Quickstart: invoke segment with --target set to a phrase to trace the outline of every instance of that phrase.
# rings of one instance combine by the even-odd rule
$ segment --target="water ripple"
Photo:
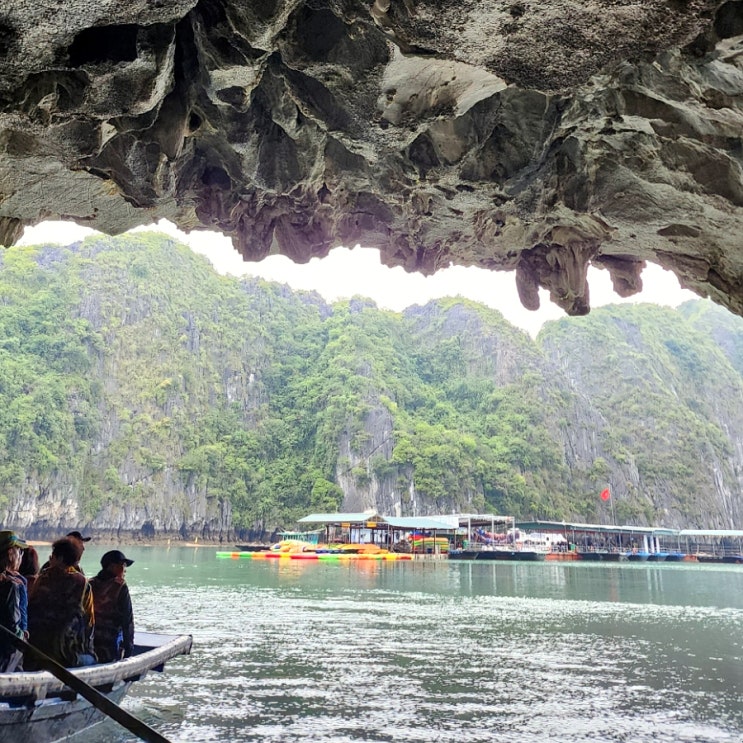
[[[188,565],[175,560],[132,585],[139,626],[194,634],[194,654],[171,663],[164,675],[152,675],[136,686],[126,704],[135,714],[140,713],[173,741],[340,743],[347,741],[418,743],[456,740],[460,743],[517,740],[521,743],[633,742],[651,738],[662,743],[740,743],[743,726],[743,607],[734,594],[725,605],[721,599],[738,579],[739,573],[705,571],[703,591],[697,584],[700,572],[674,570],[671,577],[634,570],[574,570],[552,565],[436,565],[372,563],[370,567],[278,565],[246,561],[217,562],[212,557]],[[107,726],[84,740],[131,740]]]

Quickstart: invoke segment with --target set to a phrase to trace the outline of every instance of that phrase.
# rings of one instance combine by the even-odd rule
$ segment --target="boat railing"
[[[718,542],[697,542],[691,546],[689,553],[693,555],[699,555],[723,558],[737,556],[743,554],[743,545],[739,544],[725,544]]]

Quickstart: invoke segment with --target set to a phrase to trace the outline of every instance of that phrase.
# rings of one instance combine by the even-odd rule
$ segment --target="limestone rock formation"
[[[247,261],[280,252],[302,263],[341,244],[379,247],[383,263],[427,274],[452,264],[515,271],[523,304],[536,309],[540,286],[570,315],[589,312],[586,273],[589,263],[610,271],[618,295],[637,293],[646,260],[673,270],[685,286],[743,315],[743,3],[733,0],[199,0],[132,0],[122,3],[77,0],[0,0],[0,243],[11,244],[26,225],[60,217],[113,234],[164,217],[186,230],[208,228],[227,233]]]

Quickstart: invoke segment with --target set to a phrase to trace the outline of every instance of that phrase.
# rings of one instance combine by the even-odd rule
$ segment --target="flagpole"
[[[603,502],[610,501],[611,513],[612,525],[616,526],[616,520],[614,508],[614,504],[612,494],[609,486],[601,492],[600,497]]]

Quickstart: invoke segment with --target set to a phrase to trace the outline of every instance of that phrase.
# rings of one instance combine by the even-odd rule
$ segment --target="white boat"
[[[52,743],[79,732],[102,720],[105,714],[47,671],[24,672],[0,673],[0,743]],[[78,668],[67,669],[81,681],[99,691],[117,705],[133,683],[142,679],[149,670],[162,671],[167,660],[190,652],[193,638],[189,635],[166,635],[136,632],[133,656],[120,661]]]

